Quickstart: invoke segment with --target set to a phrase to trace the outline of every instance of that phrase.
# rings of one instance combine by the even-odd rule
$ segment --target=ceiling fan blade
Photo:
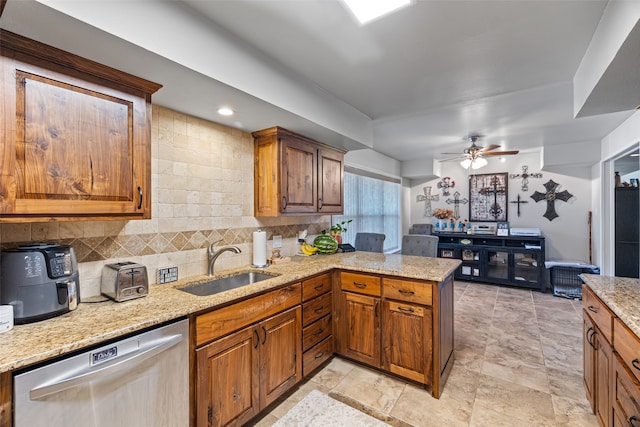
[[[492,144],[485,147],[480,151],[483,153],[494,150],[500,147],[500,145]]]
[[[457,152],[459,153],[454,153],[447,152],[443,153],[440,154],[452,155],[456,155],[461,156],[464,154]]]
[[[517,150],[512,150],[510,151],[488,152],[484,152],[483,151],[482,156],[494,156],[511,155],[515,155],[519,153],[519,151]]]

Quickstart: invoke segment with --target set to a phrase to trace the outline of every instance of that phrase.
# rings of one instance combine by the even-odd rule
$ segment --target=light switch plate
[[[178,280],[178,266],[171,266],[169,267],[161,268],[157,270],[157,283],[160,284],[166,283],[173,282]]]
[[[273,238],[273,248],[281,248],[282,246],[282,236],[280,235],[274,235]]]

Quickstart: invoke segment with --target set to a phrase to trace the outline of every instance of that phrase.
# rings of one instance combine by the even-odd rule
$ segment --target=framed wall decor
[[[508,179],[508,173],[494,173],[490,174],[485,174],[471,175],[469,178],[469,217],[471,222],[503,222],[507,221]]]

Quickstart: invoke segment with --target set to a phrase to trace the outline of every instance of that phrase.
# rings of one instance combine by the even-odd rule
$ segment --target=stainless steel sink
[[[183,287],[176,289],[198,296],[207,296],[244,286],[279,276],[278,275],[255,272],[243,272],[231,276],[215,279],[201,283],[189,284]]]

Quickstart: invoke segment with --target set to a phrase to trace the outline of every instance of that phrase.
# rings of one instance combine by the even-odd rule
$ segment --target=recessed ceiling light
[[[217,110],[218,114],[225,116],[230,116],[234,114],[234,111],[230,108],[226,107],[222,107]]]
[[[360,23],[364,24],[377,18],[394,11],[402,7],[410,4],[414,0],[343,0],[346,5]]]

